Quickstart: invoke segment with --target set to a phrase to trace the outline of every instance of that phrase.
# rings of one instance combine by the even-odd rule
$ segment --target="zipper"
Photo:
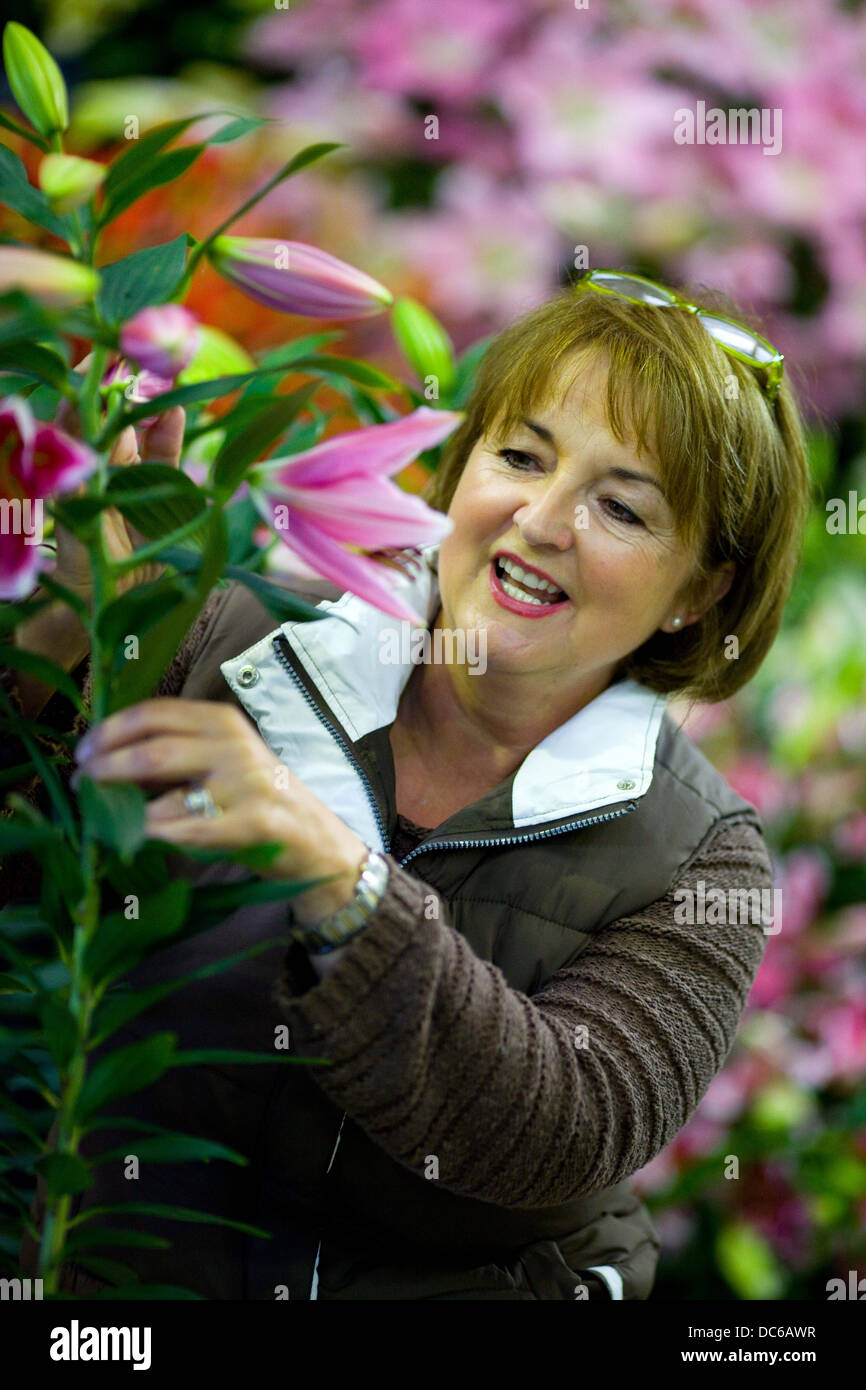
[[[280,663],[290,676],[307,703],[344,753],[357,772],[362,782],[366,796],[372,810],[380,836],[386,852],[390,852],[390,843],[376,798],[365,771],[355,755],[353,749],[341,730],[323,714],[319,706],[292,665],[282,645],[287,640],[282,636],[273,639],[273,648]]]
[[[576,821],[557,827],[519,835],[487,839],[438,841],[425,841],[417,846],[403,859],[399,861],[402,867],[417,855],[432,849],[479,848],[490,846],[496,847],[511,844],[520,844],[551,837],[572,830],[617,819],[636,809],[638,803],[633,802],[616,811],[597,816]]]
[[[288,674],[308,705],[341,749],[360,777],[386,852],[390,853],[390,843],[375,794],[363,767],[355,755],[351,745],[341,729],[324,714],[293,666],[284,648],[285,638],[282,634],[273,640],[273,648],[280,664]],[[567,823],[561,826],[517,835],[484,839],[427,841],[417,846],[399,862],[402,868],[418,855],[428,850],[443,849],[496,847],[530,842],[547,838],[576,829],[618,819],[636,809],[638,804],[634,801],[616,811]],[[318,1300],[318,1270],[322,1243],[320,1238],[317,1248],[309,1296],[309,1300]],[[346,1116],[343,1111],[335,1143],[325,1175],[330,1172],[338,1149]]]

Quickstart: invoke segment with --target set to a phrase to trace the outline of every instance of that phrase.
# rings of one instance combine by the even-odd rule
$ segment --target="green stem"
[[[67,1067],[61,1070],[57,1136],[54,1153],[76,1157],[83,1131],[78,1117],[78,1107],[85,1082],[92,1019],[98,996],[88,981],[85,970],[85,957],[88,946],[99,927],[101,902],[100,881],[100,855],[97,845],[85,835],[79,850],[84,894],[72,911],[73,935],[68,1006],[76,1024],[75,1048]],[[106,656],[99,638],[99,622],[105,607],[114,597],[115,584],[99,518],[89,547],[92,565],[93,590],[90,619],[92,691],[92,719],[97,722],[105,716],[109,693]],[[43,1280],[44,1293],[57,1293],[69,1226],[71,1198],[69,1193],[47,1198],[39,1258],[39,1275]],[[92,365],[87,384],[98,383],[100,368]],[[96,390],[87,398],[89,402],[99,398]]]
[[[91,356],[91,360],[79,399],[79,410],[85,442],[94,448],[98,448],[101,423],[101,403],[100,384],[106,369],[108,358],[108,347],[95,345]],[[100,468],[103,488],[105,484],[105,463]]]
[[[233,212],[213,231],[202,241],[197,244],[190,255],[186,273],[182,282],[185,293],[193,274],[201,259],[215,240],[235,222],[251,209],[274,188],[284,181],[294,164],[294,159],[284,166],[239,208]]]
[[[164,550],[193,534],[202,527],[205,517],[203,512],[195,516],[187,523],[172,532],[157,539],[135,551],[127,559],[120,561],[109,561],[110,569],[115,576],[123,574],[159,557]]]
[[[57,1138],[54,1150],[57,1154],[76,1156],[82,1133],[80,1125],[76,1123],[76,1113],[86,1076],[88,1041],[95,1000],[84,975],[85,951],[99,924],[100,903],[98,851],[92,841],[86,841],[82,853],[83,882],[87,885],[83,899],[77,904],[73,914],[74,930],[69,1005],[77,1026],[74,1054],[61,1077]],[[69,1220],[70,1194],[47,1198],[39,1257],[39,1277],[43,1279],[44,1293],[57,1293]]]

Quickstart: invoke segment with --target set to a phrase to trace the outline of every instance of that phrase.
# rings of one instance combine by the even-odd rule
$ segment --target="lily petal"
[[[297,514],[292,514],[290,530],[275,529],[273,516],[266,507],[267,499],[257,497],[256,502],[266,519],[286,546],[319,573],[343,590],[350,590],[367,602],[396,618],[426,625],[426,619],[408,606],[384,580],[385,573],[393,580],[397,571],[386,570],[376,561],[346,551],[335,541],[324,535],[314,523]]]
[[[383,473],[389,475],[399,471],[417,458],[419,454],[441,442],[463,419],[463,413],[434,410],[429,407],[419,407],[409,415],[398,420],[365,427],[334,436],[295,456],[268,460],[256,470],[269,473],[269,487],[274,479],[290,486],[332,485],[347,477]]]
[[[97,467],[97,456],[89,447],[51,425],[43,425],[37,432],[33,447],[33,467],[32,484],[35,496],[43,497],[56,493],[64,493],[73,489]]]

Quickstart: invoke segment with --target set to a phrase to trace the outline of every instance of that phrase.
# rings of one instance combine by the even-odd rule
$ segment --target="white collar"
[[[322,697],[353,742],[394,722],[401,694],[415,666],[410,659],[391,663],[380,660],[386,634],[401,630],[418,631],[419,624],[403,624],[348,591],[337,600],[324,600],[317,606],[326,614],[340,615],[346,621],[289,621],[220,667],[227,681],[252,716],[272,749],[292,767],[303,763],[303,732],[309,740],[316,717],[305,700],[287,700],[286,675],[272,648],[273,638],[282,632]],[[651,785],[656,744],[667,698],[632,680],[624,680],[610,686],[531,750],[515,774],[512,789],[512,816],[515,829],[557,820],[643,796]],[[439,608],[436,544],[421,551],[424,562],[416,576],[395,573],[394,585],[409,604],[431,622]],[[255,684],[247,687],[237,681],[238,672],[246,665],[256,668]],[[346,759],[329,734],[326,739],[334,748],[340,775],[345,779]],[[318,725],[319,763],[327,751]],[[411,643],[399,644],[406,653]]]

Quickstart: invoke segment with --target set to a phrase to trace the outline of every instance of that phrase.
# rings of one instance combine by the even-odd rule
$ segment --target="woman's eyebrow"
[[[623,466],[612,466],[605,470],[605,476],[613,476],[625,481],[634,481],[646,483],[656,488],[667,501],[664,489],[657,479],[648,474],[629,469]],[[527,418],[521,418],[520,423],[524,424],[532,431],[559,452],[553,432],[546,427]]]

